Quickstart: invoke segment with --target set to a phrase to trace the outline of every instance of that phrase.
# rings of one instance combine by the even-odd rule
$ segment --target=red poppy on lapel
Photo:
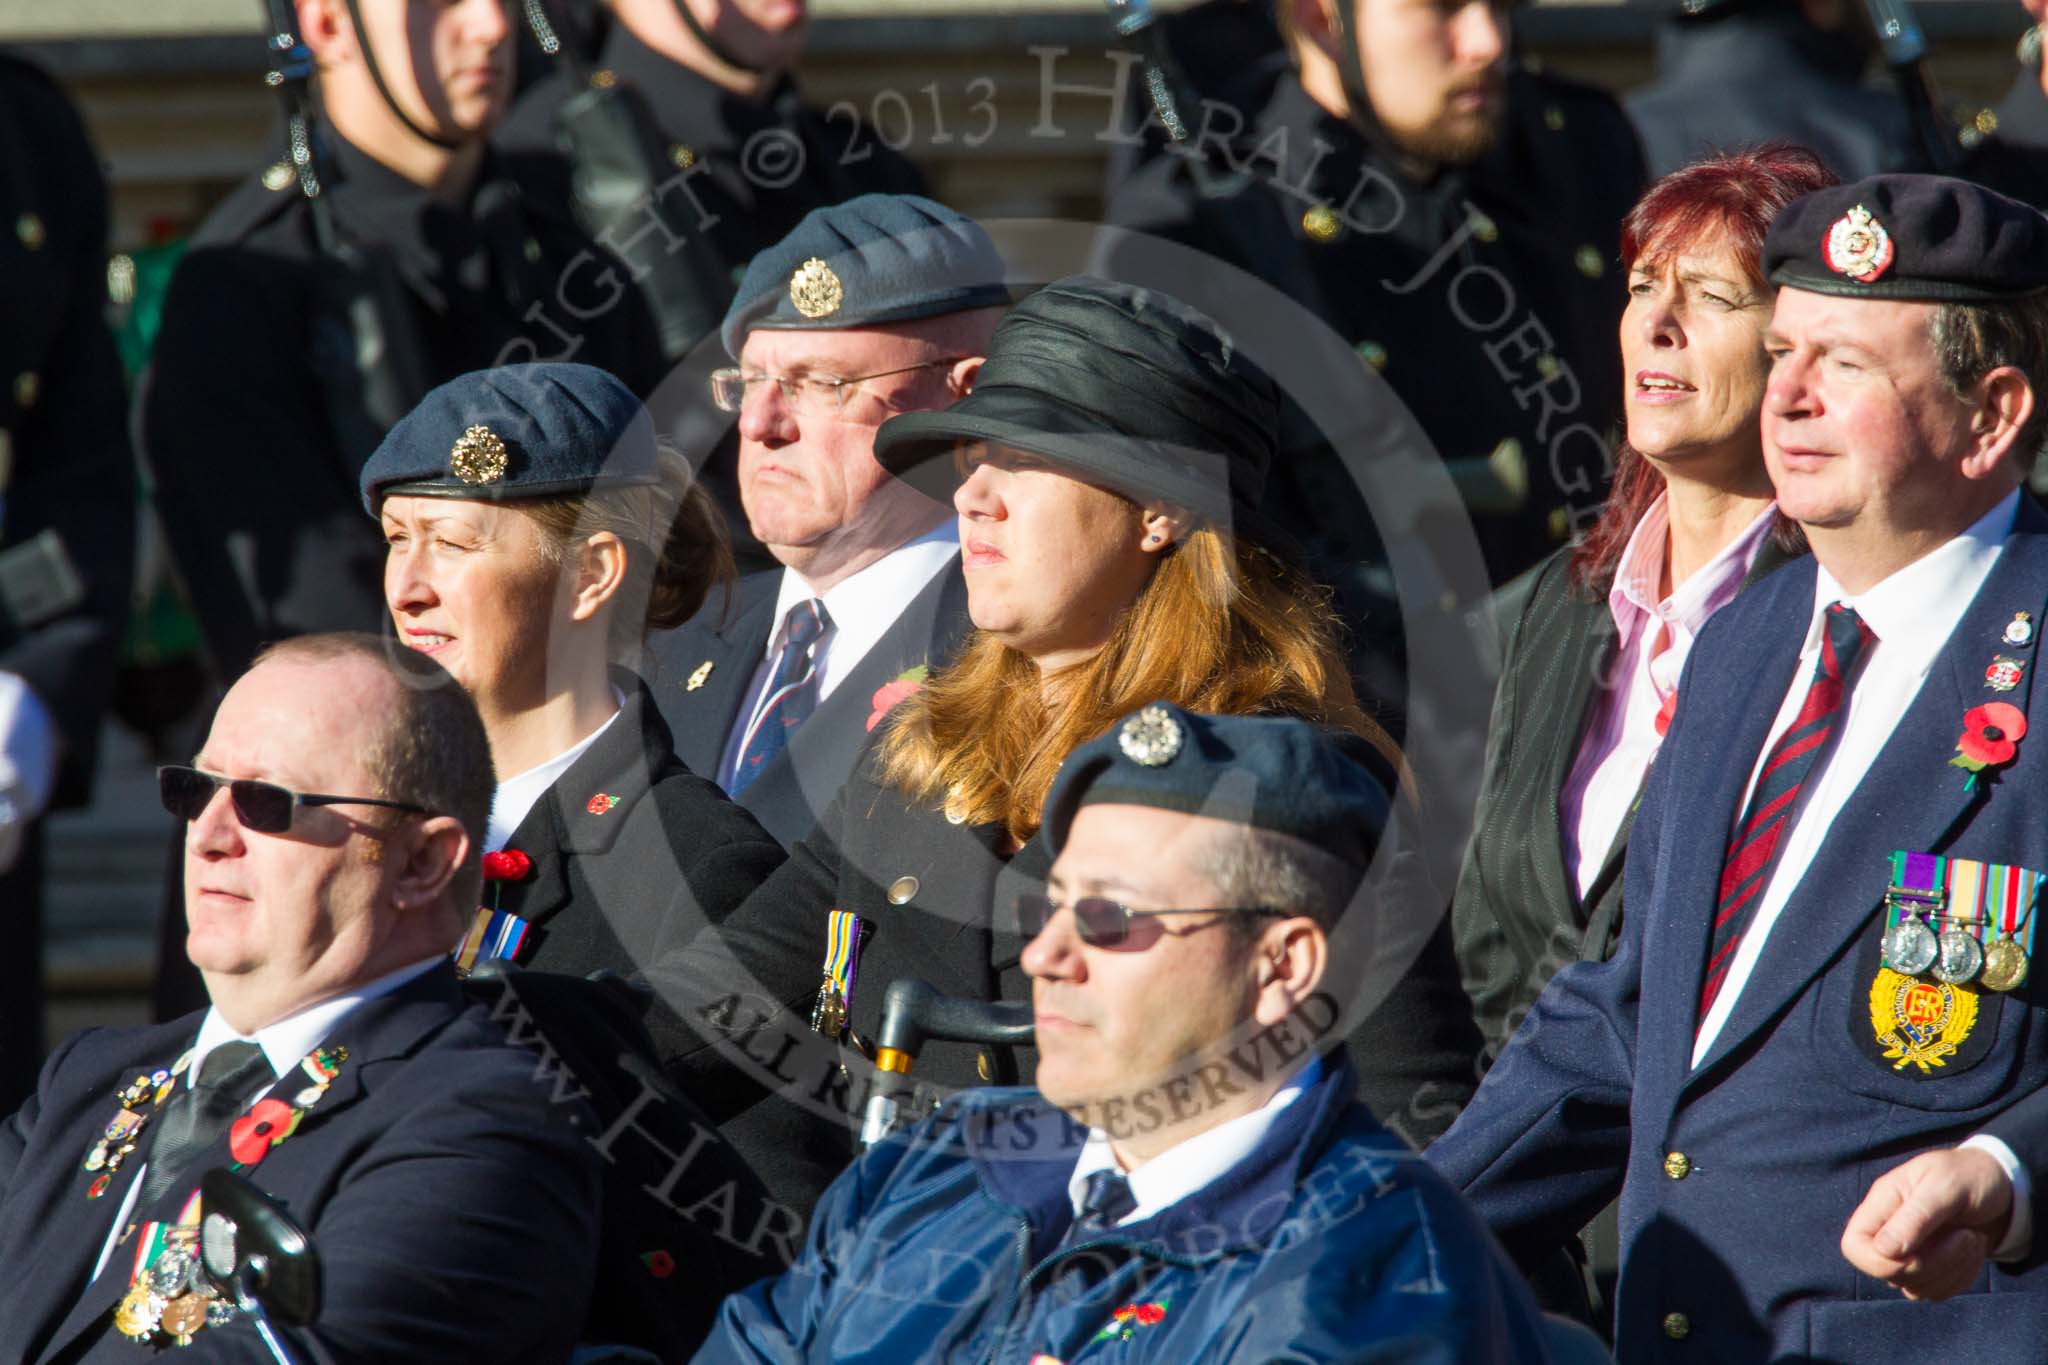
[[[1957,744],[1957,754],[1950,760],[1951,764],[1970,773],[1966,788],[1973,786],[1982,770],[2011,762],[2016,755],[2018,742],[2028,730],[2025,713],[2008,703],[1990,702],[1970,709],[1964,716],[1964,730]]]
[[[586,806],[589,813],[600,815],[607,813],[618,804],[618,797],[601,792],[591,797]]]
[[[482,874],[485,881],[516,881],[524,879],[531,870],[532,864],[529,856],[518,850],[509,848],[484,854],[482,862]]]
[[[930,673],[927,665],[918,665],[907,670],[875,691],[871,699],[871,713],[866,722],[866,730],[871,733],[890,710],[900,702],[922,691]]]
[[[248,1113],[235,1121],[230,1129],[229,1143],[231,1156],[243,1167],[253,1166],[262,1160],[271,1148],[281,1143],[297,1129],[305,1111],[276,1098],[265,1098],[257,1102]]]

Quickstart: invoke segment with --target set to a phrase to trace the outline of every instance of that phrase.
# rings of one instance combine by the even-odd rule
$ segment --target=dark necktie
[[[135,1207],[139,1216],[152,1207],[176,1181],[193,1160],[219,1139],[255,1093],[277,1079],[261,1047],[252,1042],[234,1041],[216,1046],[203,1060],[195,1086],[179,1089],[158,1117],[155,1140],[150,1149],[144,1183]]]
[[[1821,650],[1808,691],[1795,718],[1769,751],[1744,815],[1725,856],[1696,1025],[1696,1035],[1725,982],[1738,945],[1760,899],[1774,851],[1797,809],[1801,787],[1826,749],[1847,694],[1846,679],[1864,648],[1875,637],[1852,608],[1837,602],[1827,607]]]
[[[770,680],[768,691],[744,740],[729,794],[737,797],[771,759],[787,747],[791,734],[817,707],[816,669],[813,646],[832,622],[821,599],[811,598],[791,606],[784,623],[784,645]]]
[[[1070,1240],[1105,1232],[1115,1227],[1136,1208],[1137,1202],[1126,1177],[1113,1167],[1091,1172],[1087,1179],[1080,1212],[1069,1235]]]

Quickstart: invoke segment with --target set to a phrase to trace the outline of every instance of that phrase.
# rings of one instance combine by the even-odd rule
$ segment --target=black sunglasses
[[[200,818],[218,788],[227,786],[236,816],[245,829],[275,835],[289,830],[297,807],[345,804],[363,804],[422,814],[429,813],[423,806],[369,797],[302,793],[267,781],[219,777],[189,766],[165,765],[157,769],[162,804],[168,812],[186,822]]]
[[[1077,932],[1083,942],[1096,947],[1118,947],[1127,941],[1134,918],[1184,914],[1243,914],[1263,916],[1284,916],[1286,912],[1268,907],[1197,907],[1166,909],[1134,909],[1111,899],[1100,897],[1084,897],[1071,902]],[[1028,940],[1039,936],[1063,904],[1046,896],[1027,893],[1017,896],[1016,907],[1021,934]]]

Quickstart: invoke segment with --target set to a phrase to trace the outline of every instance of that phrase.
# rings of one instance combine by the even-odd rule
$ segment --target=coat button
[[[40,393],[40,377],[35,371],[24,371],[15,378],[12,392],[18,406],[24,410],[34,408]]]
[[[1665,1335],[1672,1340],[1685,1340],[1689,1335],[1692,1328],[1689,1319],[1685,1314],[1674,1312],[1664,1316],[1662,1324]]]
[[[894,880],[888,888],[887,897],[891,905],[905,905],[914,898],[920,889],[920,882],[914,875],[904,875]]]
[[[1317,243],[1327,244],[1336,240],[1341,229],[1341,222],[1334,210],[1324,204],[1317,204],[1308,209],[1301,218],[1301,226],[1304,234]]]
[[[601,69],[592,73],[589,78],[589,82],[592,87],[599,89],[612,89],[618,84],[616,73],[609,69]]]
[[[1689,1158],[1681,1152],[1670,1152],[1664,1160],[1663,1168],[1668,1177],[1674,1180],[1683,1180],[1692,1172],[1692,1164]]]
[[[677,169],[686,171],[691,169],[697,162],[697,152],[688,144],[676,143],[669,148],[669,155],[671,162]]]
[[[43,220],[35,212],[25,212],[18,216],[16,227],[17,237],[26,248],[32,251],[40,249],[46,240],[46,230]]]
[[[977,1072],[981,1080],[986,1083],[992,1080],[993,1072],[988,1055],[984,1053],[977,1053]]]

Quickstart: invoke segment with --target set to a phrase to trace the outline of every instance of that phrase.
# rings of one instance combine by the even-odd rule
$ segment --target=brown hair
[[[2032,391],[2035,408],[2013,444],[2012,457],[2021,474],[2029,473],[2048,443],[2048,292],[1997,303],[1946,303],[1938,305],[1930,318],[1930,337],[1941,377],[1959,400],[1992,370],[2009,366],[2020,370]]]
[[[1396,764],[1399,756],[1390,738],[1359,709],[1340,644],[1341,630],[1326,592],[1265,548],[1213,526],[1202,526],[1168,552],[1099,652],[1060,675],[1059,701],[1047,704],[1036,664],[983,631],[972,634],[955,662],[894,711],[880,750],[884,780],[907,795],[975,823],[1001,822],[1020,844],[1036,833],[1049,787],[1066,755],[1145,703],[1163,698],[1198,713],[1290,715],[1359,733]]]
[[[1837,183],[1837,178],[1811,151],[1786,142],[1772,142],[1745,151],[1706,158],[1665,175],[1647,190],[1622,223],[1621,261],[1628,270],[1663,262],[1701,243],[1722,240],[1734,249],[1751,287],[1768,289],[1762,270],[1763,244],[1773,218],[1794,199]],[[1570,554],[1570,574],[1573,584],[1590,596],[1606,593],[1631,535],[1664,487],[1664,476],[1624,440],[1616,448],[1615,474],[1600,517]],[[1770,532],[1780,551],[1796,555],[1807,548],[1803,532],[1787,518],[1776,518]]]
[[[737,572],[723,515],[681,454],[664,444],[657,454],[660,483],[609,487],[585,494],[517,501],[509,504],[532,519],[543,533],[547,555],[558,565],[573,546],[597,532],[611,531],[627,546],[627,580],[618,597],[624,605],[645,600],[645,610],[636,621],[631,610],[618,610],[613,619],[610,653],[615,657],[638,647],[649,630],[673,628],[686,622],[702,608],[716,586],[729,592]]]
[[[450,901],[466,922],[480,895],[482,850],[496,782],[489,740],[472,697],[435,660],[392,640],[364,633],[336,632],[295,637],[269,646],[256,656],[251,669],[275,661],[313,664],[353,659],[371,664],[393,682],[394,701],[363,707],[361,713],[378,724],[360,748],[377,796],[458,818],[470,838],[469,855],[449,891]]]

